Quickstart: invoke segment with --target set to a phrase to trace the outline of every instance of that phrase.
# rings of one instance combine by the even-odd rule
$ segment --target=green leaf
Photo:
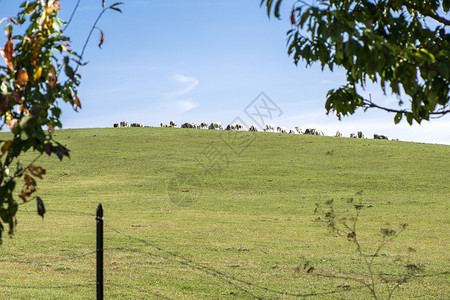
[[[403,113],[399,112],[395,115],[394,120],[395,124],[398,124],[401,120],[403,116]]]
[[[414,116],[410,113],[407,113],[406,116],[407,121],[409,125],[412,125],[413,117]]]
[[[17,213],[18,209],[18,205],[16,201],[12,200],[13,201],[9,203],[9,213],[11,217],[11,220],[13,216]]]
[[[73,80],[74,78],[75,73],[73,69],[73,68],[68,65],[66,65],[64,69],[65,70],[65,74],[71,79]]]
[[[427,120],[432,112],[443,111],[450,103],[448,96],[450,72],[450,42],[448,32],[439,25],[434,29],[424,26],[422,19],[426,17],[421,9],[426,7],[418,1],[409,1],[419,9],[409,7],[405,9],[405,0],[393,0],[391,1],[377,1],[368,3],[355,1],[295,1],[295,14],[295,29],[288,31],[287,37],[288,55],[292,57],[295,64],[304,59],[307,66],[318,62],[323,70],[327,65],[330,70],[344,68],[347,76],[347,86],[364,89],[367,80],[378,83],[384,94],[389,85],[392,93],[403,97],[405,92],[411,108],[402,109],[400,114],[395,115],[394,122],[398,125],[404,114],[409,124],[415,121]],[[344,87],[327,94],[326,105],[327,113],[334,111],[338,118],[351,114],[362,104],[361,99],[356,92]],[[450,0],[427,2],[427,9],[432,13],[440,9],[446,11],[450,10]],[[262,0],[260,5],[266,5],[267,13],[271,14],[274,5],[274,14],[278,19],[281,0]],[[380,106],[364,106],[365,109],[373,108],[384,109]],[[388,109],[396,114],[400,109]]]
[[[275,17],[278,19],[280,19],[280,5],[281,7],[282,0],[278,0],[275,6],[274,13]]]
[[[444,12],[448,13],[447,12],[449,11],[450,7],[450,0],[443,0],[443,3],[442,4]]]
[[[6,39],[11,39],[13,31],[13,28],[11,24],[7,24],[4,29],[5,31],[5,36],[8,38]]]
[[[267,14],[270,18],[271,7],[273,3],[273,0],[267,0],[267,5],[266,3],[267,9]]]
[[[52,23],[52,27],[54,31],[59,31],[60,29],[60,23],[55,21],[53,22]]]
[[[446,63],[441,62],[438,66],[439,70],[439,72],[444,78],[449,79],[450,75],[449,65]]]
[[[37,208],[38,215],[40,215],[43,219],[44,217],[45,212],[46,214],[46,210],[44,204],[42,200],[39,196],[36,196]]]
[[[0,217],[3,222],[7,223],[8,221],[8,213],[6,209],[2,208],[0,208]]]

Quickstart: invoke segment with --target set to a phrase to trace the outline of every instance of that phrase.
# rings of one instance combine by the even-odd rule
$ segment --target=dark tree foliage
[[[394,113],[394,121],[397,125],[404,116],[409,124],[443,116],[450,112],[449,95],[450,67],[450,35],[448,31],[450,24],[449,12],[450,0],[439,1],[429,0],[394,0],[352,1],[341,0],[305,1],[298,0],[293,2],[290,20],[292,28],[287,32],[288,54],[293,57],[295,65],[301,60],[305,61],[307,66],[319,61],[323,70],[326,66],[331,70],[340,67],[346,70],[346,84],[328,92],[325,106],[327,113],[334,112],[339,119],[344,116],[353,114],[358,108],[364,109],[375,108]],[[398,97],[398,107],[383,107],[376,104],[376,100],[364,98],[358,90],[364,90],[368,81],[377,83],[385,93],[391,92]],[[268,14],[280,18],[280,8],[283,0],[262,0],[260,4],[266,6]]]

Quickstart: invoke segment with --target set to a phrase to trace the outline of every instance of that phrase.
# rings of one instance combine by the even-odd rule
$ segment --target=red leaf
[[[77,95],[78,94],[74,94],[73,99],[73,109],[77,112],[78,112],[78,108],[82,109],[80,108],[82,108],[81,103]]]
[[[10,41],[12,40],[9,40],[5,43],[4,48],[5,49],[0,49],[0,54],[3,58],[7,65],[10,70],[11,71],[15,70],[14,69],[12,58],[14,51],[14,44]]]
[[[24,177],[24,180],[25,182],[21,192],[19,195],[20,198],[25,202],[27,202],[27,198],[36,191],[35,184],[36,186],[36,184],[34,180],[30,175],[26,174]]]
[[[295,14],[295,10],[293,7],[291,14],[290,21],[291,19],[291,24],[294,25],[296,24]]]
[[[42,176],[46,174],[46,170],[40,166],[29,165],[28,169],[32,175],[41,179],[44,177]]]
[[[51,65],[51,67],[48,73],[47,78],[48,84],[52,89],[56,87],[57,85],[57,81],[58,81],[57,77],[57,73],[53,65]]]
[[[28,74],[24,69],[20,69],[17,73],[16,78],[16,83],[21,87],[22,87],[26,86],[29,80],[29,78]]]
[[[6,95],[2,97],[0,101],[0,111],[4,114],[11,108],[10,106],[9,95]]]
[[[16,104],[20,104],[22,96],[20,93],[16,92],[14,92],[13,97],[14,97],[14,101]]]
[[[44,147],[44,150],[46,154],[50,156],[53,151],[53,145],[52,147],[51,143],[46,143]]]
[[[104,35],[103,31],[100,30],[100,35],[101,33],[100,40],[98,47],[99,46],[100,49],[101,47],[104,42]]]
[[[6,57],[9,61],[11,61],[13,56],[14,50],[14,45],[11,40],[8,40],[5,44],[4,48],[4,52]]]
[[[5,142],[5,143],[1,148],[1,150],[2,154],[8,151],[12,145],[14,141],[14,139],[12,139],[10,140]]]

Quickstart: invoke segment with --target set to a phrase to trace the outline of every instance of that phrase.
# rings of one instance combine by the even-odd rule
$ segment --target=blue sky
[[[297,67],[287,54],[286,33],[290,28],[289,15],[292,1],[286,0],[283,8],[282,21],[267,17],[265,9],[259,6],[261,0],[193,0],[189,1],[171,0],[125,1],[121,7],[123,14],[108,11],[98,25],[104,31],[105,41],[100,51],[98,47],[99,33],[95,32],[85,54],[85,60],[90,63],[81,69],[82,83],[79,89],[79,95],[83,108],[78,114],[62,103],[64,128],[109,127],[119,121],[140,122],[153,127],[174,120],[179,124],[191,121],[199,123],[203,121],[228,123],[238,117],[248,124],[253,122],[243,110],[263,91],[282,111],[281,115],[277,114],[268,122],[289,128],[299,126],[303,128],[314,127],[320,129],[327,135],[334,135],[338,129],[346,135],[361,130],[368,136],[378,133],[402,140],[409,141],[450,144],[450,116],[418,125],[410,126],[404,121],[394,126],[393,114],[377,111],[359,112],[340,121],[333,115],[327,116],[324,106],[327,91],[345,84],[344,71],[322,72],[319,65],[306,68],[303,61]],[[87,35],[101,8],[101,1],[82,0],[74,19],[66,33],[72,38],[74,50],[80,51]],[[397,99],[389,95],[385,96],[377,86],[371,86],[366,90],[380,105],[395,106]],[[13,15],[20,1],[0,0],[0,17]],[[76,0],[63,0],[60,17],[67,20],[75,4]],[[4,45],[4,37],[0,36],[0,44]]]

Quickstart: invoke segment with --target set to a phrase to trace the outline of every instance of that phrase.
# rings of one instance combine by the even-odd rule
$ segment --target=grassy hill
[[[0,249],[0,299],[91,299],[95,297],[95,209],[100,202],[105,208],[105,296],[110,299],[143,299],[165,297],[173,299],[250,298],[295,298],[317,294],[314,298],[362,299],[370,297],[369,291],[361,282],[368,282],[369,275],[353,244],[329,231],[322,212],[326,207],[325,202],[332,199],[337,216],[353,216],[349,198],[365,203],[356,227],[364,251],[373,254],[380,240],[380,228],[408,223],[407,229],[378,253],[373,267],[390,279],[406,271],[400,265],[410,263],[423,269],[420,276],[402,285],[393,295],[397,299],[425,298],[444,299],[450,296],[449,277],[449,255],[450,146],[367,139],[356,139],[271,133],[232,132],[168,128],[68,129],[57,131],[54,137],[70,149],[71,159],[60,162],[54,157],[44,157],[38,162],[48,170],[44,180],[38,180],[38,193],[44,200],[48,211],[43,221],[35,212],[35,202],[19,206],[17,231],[13,239],[6,239]],[[382,283],[378,286],[383,299],[387,295]],[[321,211],[314,213],[317,203]]]

